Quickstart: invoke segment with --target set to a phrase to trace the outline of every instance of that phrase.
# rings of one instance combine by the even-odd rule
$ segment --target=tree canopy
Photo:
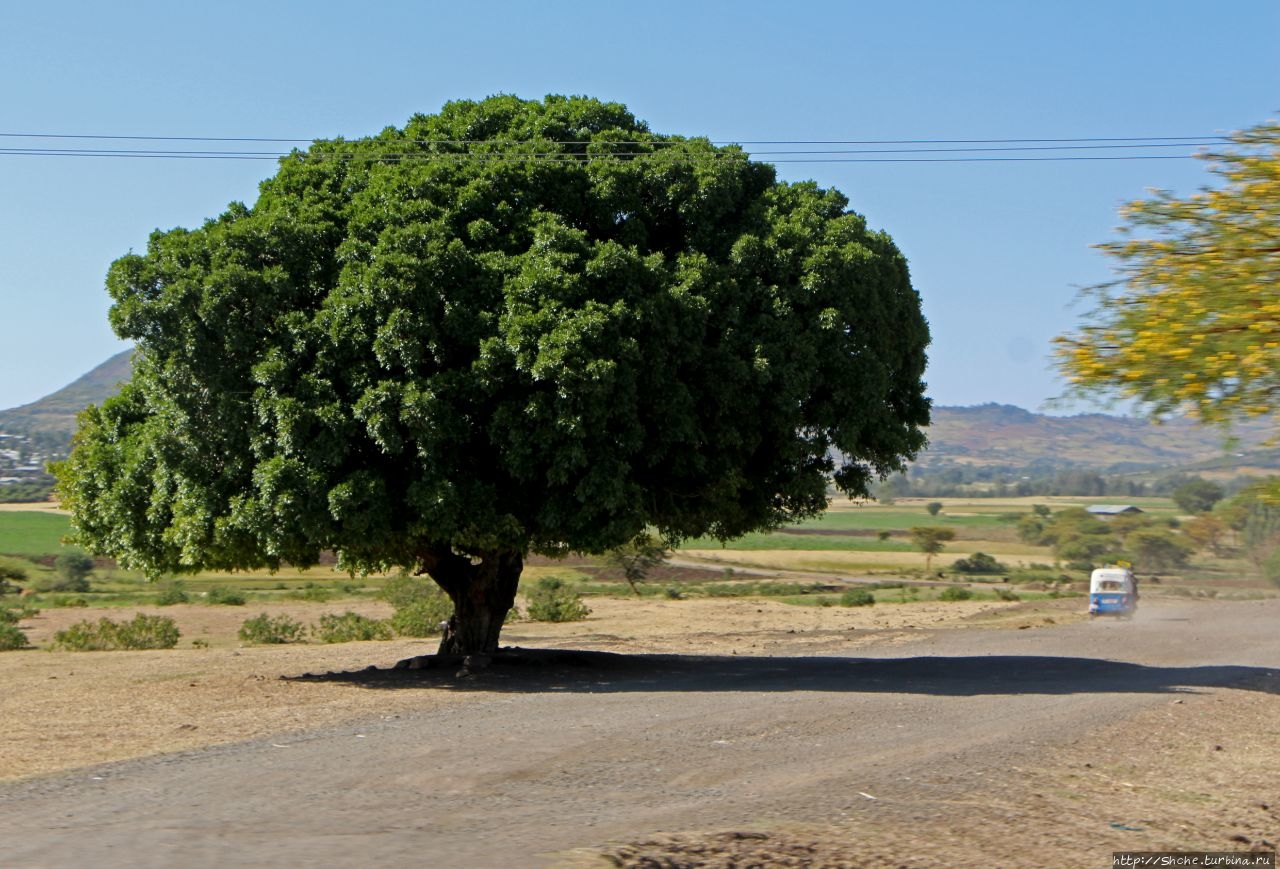
[[[1198,514],[1210,511],[1216,503],[1225,497],[1225,493],[1221,486],[1211,481],[1198,477],[1193,477],[1175,488],[1172,493],[1173,500],[1185,513]]]
[[[1230,136],[1234,146],[1204,155],[1220,184],[1182,199],[1163,191],[1122,208],[1121,239],[1100,245],[1116,264],[1119,279],[1084,291],[1092,306],[1079,330],[1057,338],[1058,365],[1077,393],[1106,393],[1135,400],[1155,417],[1184,409],[1213,424],[1274,411],[1280,394],[1280,269],[1280,122],[1272,121]]]
[[[598,553],[652,531],[669,543],[700,534],[725,539],[814,515],[826,507],[828,483],[861,497],[872,480],[900,469],[922,447],[930,410],[922,379],[929,336],[904,258],[885,233],[872,231],[838,191],[784,181],[736,147],[653,133],[619,104],[555,96],[537,102],[502,96],[454,103],[366,139],[320,141],[283,159],[251,208],[237,203],[199,228],[154,232],[144,253],[129,253],[112,264],[107,279],[113,329],[138,345],[133,379],[119,395],[84,413],[71,457],[56,470],[79,542],[152,574],[313,564],[328,549],[356,572],[404,567],[436,579],[456,605],[441,651],[465,653],[493,650],[526,554]]]

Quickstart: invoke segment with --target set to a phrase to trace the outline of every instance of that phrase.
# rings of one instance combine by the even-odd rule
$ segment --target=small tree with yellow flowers
[[[1083,291],[1092,306],[1077,331],[1057,337],[1056,361],[1070,383],[1072,394],[1104,393],[1134,400],[1155,418],[1183,410],[1209,423],[1221,424],[1274,411],[1280,398],[1280,122],[1272,121],[1229,136],[1233,147],[1203,155],[1222,184],[1181,199],[1165,191],[1123,207],[1121,238],[1099,246],[1117,263],[1118,279]]]

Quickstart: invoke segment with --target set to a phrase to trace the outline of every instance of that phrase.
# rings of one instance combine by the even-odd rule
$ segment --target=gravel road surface
[[[801,829],[807,824],[885,823],[894,817],[874,813],[926,785],[948,780],[958,795],[1029,757],[1040,757],[1175,696],[1255,683],[1280,667],[1280,601],[1237,603],[1151,603],[1132,622],[1096,621],[1024,630],[978,628],[929,631],[906,643],[860,649],[858,657],[704,657],[544,650],[461,679],[443,670],[384,670],[314,677],[354,681],[371,692],[469,691],[469,702],[330,729],[103,766],[0,786],[0,865],[7,867],[447,867],[528,867],[561,865],[585,858],[580,850],[676,830]]]

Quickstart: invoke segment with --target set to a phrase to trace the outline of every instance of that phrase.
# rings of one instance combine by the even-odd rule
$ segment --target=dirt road
[[[0,863],[6,867],[166,867],[333,866],[524,867],[562,865],[731,865],[712,856],[739,846],[775,849],[776,865],[967,865],[1007,849],[1006,865],[1109,865],[1110,850],[1170,841],[1174,827],[1153,838],[1120,809],[1126,790],[1096,812],[1097,836],[1058,829],[1071,798],[1053,790],[1052,763],[1095,768],[1080,758],[1150,766],[1163,750],[1151,741],[1207,732],[1223,759],[1249,763],[1253,752],[1276,752],[1276,734],[1216,730],[1213,702],[1275,704],[1280,687],[1280,601],[1239,603],[1152,603],[1135,622],[1085,622],[1042,629],[923,630],[915,641],[859,649],[859,657],[682,656],[563,652],[494,667],[466,680],[437,670],[364,672],[317,677],[358,684],[371,692],[472,691],[469,701],[329,729],[117,764],[0,787]],[[1262,842],[1280,793],[1256,795],[1258,818],[1245,818],[1240,848]],[[644,841],[658,832],[735,831],[734,835],[655,839],[647,845],[599,849],[609,843]],[[1139,770],[1123,785],[1155,789],[1158,770]],[[645,864],[645,848],[687,855]],[[1231,848],[1230,842],[1197,843],[1191,830],[1187,846]]]

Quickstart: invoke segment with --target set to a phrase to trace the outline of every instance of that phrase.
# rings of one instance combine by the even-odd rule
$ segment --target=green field
[[[0,554],[34,557],[57,554],[64,549],[60,539],[70,532],[70,522],[67,516],[49,512],[3,511],[0,515]]]

